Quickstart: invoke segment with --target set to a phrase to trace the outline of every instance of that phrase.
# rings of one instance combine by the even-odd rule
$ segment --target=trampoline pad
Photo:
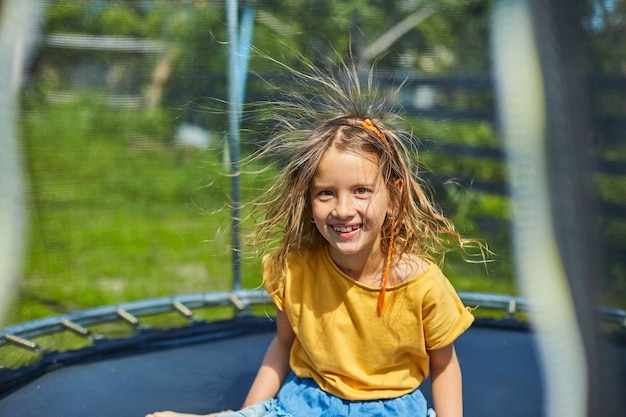
[[[114,357],[60,368],[46,373],[0,400],[0,415],[9,417],[39,417],[43,416],[66,417],[82,416],[99,417],[141,417],[150,412],[169,409],[191,413],[205,413],[231,408],[238,408],[244,398],[273,335],[273,330],[266,330],[252,334],[233,336],[178,346]],[[526,417],[541,416],[543,404],[541,376],[537,362],[532,334],[528,331],[500,326],[485,326],[477,323],[456,341],[456,347],[463,371],[465,415],[469,417]],[[430,387],[427,381],[422,388],[430,403]]]

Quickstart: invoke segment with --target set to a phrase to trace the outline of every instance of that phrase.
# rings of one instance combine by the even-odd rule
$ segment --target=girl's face
[[[330,255],[339,266],[366,261],[371,255],[380,253],[380,231],[390,207],[390,197],[380,172],[378,164],[371,159],[353,153],[343,152],[331,147],[324,154],[311,181],[310,192],[313,219],[317,228],[330,245]]]

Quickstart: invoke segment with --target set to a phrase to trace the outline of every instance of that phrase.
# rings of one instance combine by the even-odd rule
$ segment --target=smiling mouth
[[[344,233],[348,233],[357,230],[361,228],[361,225],[356,225],[354,226],[333,226],[333,230],[337,232]]]

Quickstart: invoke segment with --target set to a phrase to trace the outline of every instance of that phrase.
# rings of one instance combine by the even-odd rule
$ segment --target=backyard
[[[8,325],[88,308],[149,298],[229,289],[233,286],[231,228],[231,179],[225,151],[227,87],[227,40],[224,4],[204,1],[185,2],[114,2],[57,0],[49,2],[42,23],[41,43],[21,95],[19,125],[22,156],[27,185],[27,243]],[[517,294],[510,233],[511,208],[502,142],[498,136],[488,43],[489,1],[476,0],[465,2],[441,2],[407,32],[381,49],[374,48],[393,22],[420,15],[420,2],[353,3],[281,1],[258,8],[254,23],[253,50],[244,102],[251,103],[285,92],[286,80],[270,56],[297,67],[303,58],[331,67],[348,54],[357,53],[366,65],[375,64],[378,77],[392,90],[402,83],[397,98],[420,144],[421,174],[462,234],[484,240],[494,254],[486,265],[463,262],[455,252],[447,254],[444,270],[459,291]],[[591,104],[597,136],[593,156],[599,164],[593,178],[603,212],[595,223],[607,248],[607,273],[596,279],[604,304],[625,307],[624,237],[625,153],[623,142],[623,76],[617,76],[622,61],[612,44],[624,28],[621,20],[610,21],[608,12],[605,30],[587,30],[586,52],[597,66],[589,69]],[[244,167],[240,178],[244,210],[243,237],[255,227],[245,216],[247,203],[270,183],[275,172],[263,164]],[[247,113],[242,124],[242,160],[255,151],[266,128]],[[258,289],[261,283],[260,260],[255,248],[243,246],[243,287]],[[177,139],[182,127],[189,124],[203,128],[211,140],[204,144],[184,145]],[[300,19],[309,13],[316,19]],[[358,27],[358,35],[348,29]]]

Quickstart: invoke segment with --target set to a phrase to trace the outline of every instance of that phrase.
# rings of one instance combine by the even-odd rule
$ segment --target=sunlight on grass
[[[155,131],[138,131],[137,126],[152,126],[148,120],[165,118],[169,115],[106,107],[95,99],[67,105],[32,105],[23,118],[24,150],[30,182],[30,228],[28,252],[12,322],[92,307],[166,295],[229,289],[231,285],[228,192],[230,181],[216,149],[201,150],[176,147],[171,142],[171,127]],[[247,285],[257,287],[260,282],[257,260],[250,259],[245,267]],[[136,144],[141,137],[141,148]]]
[[[174,146],[173,140],[176,118],[163,110],[136,110],[107,107],[98,95],[88,94],[78,101],[68,104],[44,103],[26,95],[22,120],[23,146],[30,187],[29,201],[30,229],[27,256],[11,323],[88,308],[148,298],[228,289],[232,287],[229,194],[231,180],[222,162],[221,145],[203,150]],[[493,263],[486,267],[467,264],[453,258],[446,266],[446,272],[459,290],[514,292],[508,262]],[[447,199],[456,206],[455,219],[462,231],[476,237],[481,237],[475,218],[483,210],[491,210],[498,215],[507,211],[500,198],[468,192],[449,191]],[[265,188],[272,177],[272,171],[257,173],[262,166],[245,167],[255,174],[240,176],[243,202]],[[260,260],[244,252],[242,269],[245,288],[258,288],[261,283]],[[474,129],[475,142],[491,142],[493,134],[482,125],[447,127],[447,135]],[[436,126],[425,126],[425,132],[437,130]],[[430,156],[429,162],[438,162]]]

